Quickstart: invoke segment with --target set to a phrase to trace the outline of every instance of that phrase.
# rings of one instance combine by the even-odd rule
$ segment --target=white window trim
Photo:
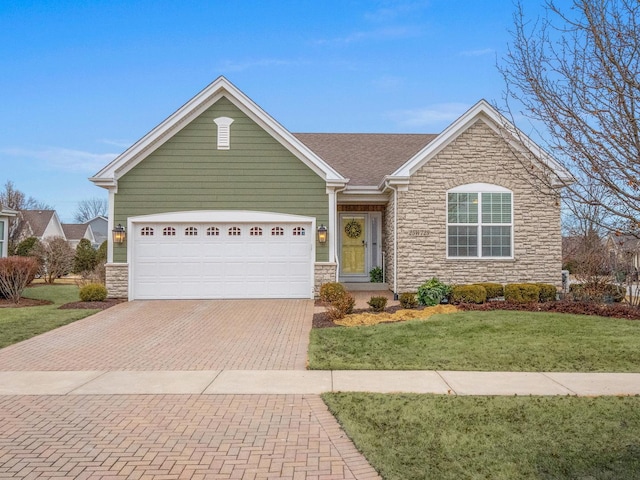
[[[219,117],[213,120],[217,126],[217,150],[230,150],[230,125],[235,121],[231,118],[227,117]]]
[[[446,191],[445,225],[446,249],[446,259],[460,261],[514,261],[514,196],[513,191],[501,186],[483,183],[473,183],[459,186]],[[478,193],[478,223],[462,223],[450,224],[448,217],[449,212],[448,203],[450,193]],[[482,223],[481,219],[482,211],[482,193],[510,193],[511,197],[511,210],[510,214],[511,222],[506,224]],[[478,256],[449,256],[449,225],[462,226],[478,226],[477,241]],[[482,256],[482,226],[510,226],[511,230],[510,240],[511,240],[510,248],[511,256]]]

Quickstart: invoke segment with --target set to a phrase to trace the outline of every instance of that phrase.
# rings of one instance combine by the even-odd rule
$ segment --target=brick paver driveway
[[[118,305],[98,314],[4,349],[0,350],[0,370],[219,370],[223,369],[248,370],[282,370],[305,369],[309,334],[313,315],[313,302],[309,300],[230,300],[184,301],[135,301]]]
[[[204,479],[211,478],[366,479],[379,477],[345,435],[318,395],[88,395],[32,396],[0,395],[0,478],[61,478]],[[296,300],[228,301],[144,301],[119,305],[97,315],[0,350],[0,371],[61,370],[167,370],[304,369],[313,309],[312,301]]]

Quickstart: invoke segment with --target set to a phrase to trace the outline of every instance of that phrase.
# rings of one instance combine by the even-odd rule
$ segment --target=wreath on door
[[[360,236],[362,232],[362,227],[359,222],[355,219],[353,219],[345,225],[345,232],[348,237],[354,239],[360,237]]]

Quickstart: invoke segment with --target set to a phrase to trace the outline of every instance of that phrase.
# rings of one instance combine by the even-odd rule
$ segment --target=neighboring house
[[[627,273],[632,273],[637,274],[640,270],[640,239],[632,235],[624,234],[610,234],[605,243],[605,247],[609,254],[612,262],[612,266],[615,271],[623,271]]]
[[[14,210],[9,209],[0,207],[0,258],[7,257],[8,255],[9,231],[9,225],[10,219],[17,216],[18,212]]]
[[[386,284],[397,294],[414,290],[433,275],[448,283],[493,282],[544,282],[561,285],[560,207],[555,189],[540,194],[521,162],[528,163],[522,152],[539,152],[534,169],[543,164],[568,181],[572,177],[526,137],[504,133],[506,120],[485,101],[480,101],[440,134],[292,134],[222,76],[90,179],[109,191],[109,230],[120,224],[126,229],[126,242],[114,245],[109,238],[107,280],[110,295],[132,298],[312,298],[319,285],[327,281],[368,282],[371,268],[384,267]]]
[[[62,225],[55,210],[21,210],[18,214],[18,232],[17,237],[19,242],[30,237],[35,237],[41,240],[53,237],[59,237],[66,238]]]
[[[98,247],[107,239],[108,235],[108,219],[103,216],[98,216],[84,223],[90,225],[95,239],[95,242],[94,246]]]
[[[94,236],[91,225],[87,224],[62,224],[63,231],[66,239],[70,246],[75,249],[79,243],[81,239],[85,238],[91,242],[92,246],[94,246],[96,242],[95,236]]]

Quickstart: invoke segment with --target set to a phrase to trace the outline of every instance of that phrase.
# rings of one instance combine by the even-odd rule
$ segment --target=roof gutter
[[[394,177],[386,176],[379,188],[384,192],[388,189],[393,191],[394,204],[393,225],[393,236],[394,240],[393,245],[393,285],[394,299],[398,300],[398,281],[397,277],[398,255],[398,220],[397,216],[398,206],[398,191],[407,191],[409,184],[409,177]]]

